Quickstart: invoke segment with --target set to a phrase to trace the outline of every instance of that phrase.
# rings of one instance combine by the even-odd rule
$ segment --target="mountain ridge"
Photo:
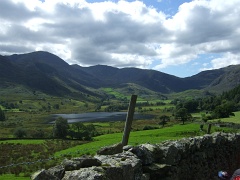
[[[129,83],[135,84],[143,87],[155,92],[167,94],[192,89],[202,90],[202,89],[218,91],[231,89],[237,86],[240,82],[240,65],[232,65],[227,67],[214,70],[203,71],[195,75],[189,77],[183,78],[168,74],[159,71],[148,69],[142,69],[130,67],[126,68],[118,68],[105,65],[99,65],[84,67],[77,65],[70,65],[62,59],[55,55],[44,51],[38,51],[24,54],[17,54],[6,56],[0,56],[0,80],[3,82],[10,82],[18,84],[23,84],[32,89],[41,91],[50,94],[63,96],[61,95],[82,94],[86,94],[96,96],[100,96],[95,90],[104,87],[109,87],[116,88]]]

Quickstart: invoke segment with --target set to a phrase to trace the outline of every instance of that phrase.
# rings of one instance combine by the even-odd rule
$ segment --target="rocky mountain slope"
[[[219,91],[228,90],[233,88],[240,84],[240,65],[236,65],[214,70],[204,71],[190,77],[185,78],[181,78],[154,70],[133,68],[123,68],[121,69],[104,65],[99,65],[88,67],[82,67],[78,65],[70,65],[62,59],[51,53],[40,51],[24,54],[5,56],[0,56],[0,72],[1,88],[8,84],[23,85],[31,89],[41,91],[48,94],[59,95],[81,94],[82,93],[90,95],[99,96],[99,95],[95,90],[102,87],[111,87],[116,88],[126,86],[130,83],[137,85],[155,92],[169,94],[167,93],[179,92],[191,89],[203,89]]]

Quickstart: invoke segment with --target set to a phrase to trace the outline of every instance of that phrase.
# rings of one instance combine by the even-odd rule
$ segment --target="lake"
[[[127,112],[88,112],[90,113],[72,114],[54,114],[53,117],[55,120],[57,117],[61,117],[68,120],[68,123],[83,122],[98,122],[117,121],[124,121],[126,120]],[[139,119],[137,120],[144,119],[151,119],[155,116],[151,115],[148,115],[142,114],[135,112],[134,115],[134,119]],[[54,121],[53,121],[50,123],[54,123]]]

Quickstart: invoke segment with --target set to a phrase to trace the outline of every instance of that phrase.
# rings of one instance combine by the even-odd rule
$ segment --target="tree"
[[[4,111],[0,108],[0,121],[5,121],[6,119]]]
[[[66,137],[68,133],[68,129],[69,127],[67,119],[65,119],[61,117],[60,117],[56,119],[55,122],[53,130],[54,136],[54,137],[61,138],[66,138]]]
[[[59,107],[59,104],[55,104],[53,107],[56,109],[59,109],[60,105]]]
[[[21,128],[17,128],[14,132],[14,136],[18,138],[22,138],[26,136],[27,134],[25,129]]]
[[[189,111],[185,108],[179,108],[176,113],[175,117],[178,118],[180,118],[183,124],[186,122],[184,121],[186,121],[192,116],[187,112]]]
[[[33,133],[31,134],[33,138],[44,138],[44,130],[40,129],[35,129],[31,132]]]
[[[199,105],[199,104],[198,100],[191,99],[193,100],[189,100],[185,102],[184,101],[183,107],[185,107],[188,111],[189,112],[193,112],[197,111],[197,109]]]
[[[98,133],[94,125],[92,124],[90,124],[86,126],[86,130],[88,131],[90,136],[93,137],[91,136],[96,136]]]
[[[76,129],[77,131],[78,132],[74,133],[74,137],[78,139],[82,140],[84,135],[83,132],[86,131],[86,126],[81,122],[77,122],[72,124],[73,129]]]
[[[86,126],[81,122],[75,122],[77,123],[73,123],[72,125],[74,129],[77,129],[78,134],[82,128],[83,131],[84,130],[86,129]]]
[[[236,110],[234,105],[235,104],[231,102],[227,102],[223,104],[216,107],[213,112],[213,117],[216,118],[226,118],[230,116],[234,116],[233,110],[234,111]]]
[[[170,117],[165,115],[162,115],[162,117],[161,115],[159,119],[161,120],[159,123],[160,126],[161,124],[163,128],[164,126],[167,122],[168,121],[170,120]]]

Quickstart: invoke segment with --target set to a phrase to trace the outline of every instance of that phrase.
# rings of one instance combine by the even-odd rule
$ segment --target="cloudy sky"
[[[70,64],[78,64],[82,66],[88,66],[100,64],[108,65],[121,68],[126,67],[134,67],[148,69],[153,69],[180,77],[185,77],[193,75],[204,70],[220,68],[233,64],[240,64],[240,0],[144,0],[140,1],[130,0],[109,0],[107,1],[101,0],[0,0],[0,55],[18,54],[41,50],[55,54],[63,59]]]

